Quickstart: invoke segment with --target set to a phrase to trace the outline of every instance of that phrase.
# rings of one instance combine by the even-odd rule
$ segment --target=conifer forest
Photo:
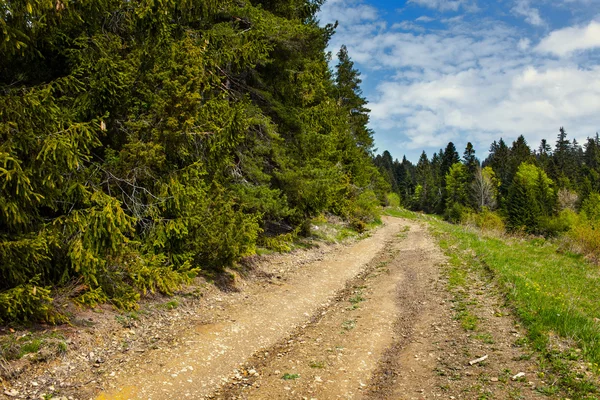
[[[504,230],[511,232],[555,237],[567,233],[571,234],[592,252],[597,254],[599,236],[596,232],[600,218],[600,140],[597,133],[581,145],[575,139],[570,140],[564,127],[559,127],[554,145],[550,140],[543,139],[537,148],[531,148],[523,136],[519,136],[510,146],[501,138],[491,144],[487,157],[480,162],[473,146],[469,141],[461,156],[452,142],[429,158],[424,151],[415,165],[404,157],[402,161],[394,160],[388,151],[376,156],[375,161],[395,192],[401,196],[404,206],[412,210],[441,215],[448,221]]]

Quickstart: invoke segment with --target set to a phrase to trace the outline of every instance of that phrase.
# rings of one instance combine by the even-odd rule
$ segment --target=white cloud
[[[435,21],[435,19],[428,16],[419,16],[415,21],[422,22],[426,22],[424,23]]]
[[[529,0],[517,0],[515,5],[512,9],[512,13],[525,17],[526,22],[536,26],[541,26],[545,24],[544,20],[541,18],[539,10],[535,8],[531,7]]]
[[[350,25],[368,21],[374,21],[378,19],[378,12],[376,8],[365,4],[358,0],[352,0],[348,1],[342,0],[330,0],[325,3],[318,15],[322,23],[332,23],[337,21],[341,24],[350,26]]]
[[[574,49],[591,48],[595,42],[589,40],[589,27],[579,28],[575,34],[567,35],[568,51],[555,43],[563,43],[566,29],[552,33],[532,50],[531,39],[522,28],[512,27],[479,14],[477,19],[462,15],[442,28],[428,29],[411,21],[399,21],[391,27],[379,20],[369,20],[357,25],[340,27],[331,44],[336,50],[342,43],[347,45],[351,56],[368,75],[363,81],[363,88],[370,101],[371,119],[377,145],[381,150],[388,149],[396,158],[406,154],[414,161],[422,149],[432,152],[452,141],[459,147],[471,140],[482,158],[492,141],[502,137],[509,143],[523,133],[533,148],[543,138],[552,139],[561,125],[567,127],[571,138],[582,140],[600,130],[600,66],[595,58],[558,58],[550,56],[546,47],[551,43],[552,54],[566,54]],[[587,41],[576,38],[588,37]]]
[[[564,57],[576,51],[593,49],[600,47],[600,22],[592,21],[587,26],[571,27],[558,30],[552,32],[539,43],[536,47],[536,51],[543,53],[549,53]]]
[[[523,51],[529,50],[531,43],[530,39],[527,38],[523,38],[519,40],[518,44],[518,48]]]
[[[409,0],[409,2],[425,7],[442,11],[458,11],[461,7],[466,8],[472,7],[467,0]]]

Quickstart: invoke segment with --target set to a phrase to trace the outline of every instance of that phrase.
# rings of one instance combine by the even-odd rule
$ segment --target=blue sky
[[[371,127],[375,132],[375,142],[379,152],[388,149],[396,159],[405,155],[415,162],[423,149],[430,155],[452,141],[461,153],[468,141],[473,143],[480,158],[484,158],[492,141],[503,137],[509,144],[522,133],[532,148],[537,148],[542,137],[554,142],[560,126],[564,126],[571,139],[576,138],[580,143],[600,130],[600,0],[505,0],[495,1],[473,0],[420,0],[400,1],[378,0],[327,0],[318,17],[322,23],[338,21],[339,26],[330,44],[330,50],[335,54],[343,43],[347,46],[351,57],[362,74],[362,88],[371,109]]]

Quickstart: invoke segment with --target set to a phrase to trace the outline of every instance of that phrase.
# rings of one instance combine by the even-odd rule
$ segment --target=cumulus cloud
[[[332,43],[334,49],[345,43],[351,56],[368,76],[362,83],[370,103],[372,127],[376,133],[375,138],[378,148],[390,150],[397,158],[407,153],[414,161],[423,148],[430,154],[451,141],[460,146],[471,140],[483,157],[490,143],[500,137],[510,142],[523,134],[534,148],[542,138],[553,139],[559,126],[566,126],[579,141],[595,133],[600,127],[600,66],[595,58],[553,57],[599,46],[593,30],[599,26],[595,21],[584,27],[564,29],[551,33],[536,46],[532,46],[532,40],[522,28],[507,25],[497,20],[467,17],[463,14],[451,21],[443,20],[435,28],[405,20],[389,26],[378,18],[350,27],[341,26]]]
[[[550,53],[562,57],[569,55],[576,51],[600,48],[600,22],[592,21],[588,25],[584,26],[569,27],[551,32],[548,36],[541,40],[535,49],[539,52],[544,53]]]
[[[324,23],[331,23],[338,21],[340,24],[349,25],[360,23],[367,21],[373,21],[377,20],[379,16],[376,8],[366,4],[359,0],[328,0],[322,8],[318,18]]]

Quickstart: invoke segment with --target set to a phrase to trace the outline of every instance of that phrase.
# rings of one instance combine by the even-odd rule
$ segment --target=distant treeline
[[[32,0],[0,2],[0,322],[27,319],[64,320],[51,306],[55,292],[88,306],[108,301],[121,308],[135,308],[140,295],[149,291],[169,294],[203,269],[221,269],[254,252],[256,247],[308,233],[310,218],[326,211],[341,216],[359,230],[372,221],[390,186],[372,163],[372,132],[367,128],[368,114],[360,89],[360,78],[344,47],[340,51],[336,72],[329,71],[330,56],[325,50],[335,26],[320,27],[315,18],[322,0],[178,0],[154,1],[98,0],[81,2]]]
[[[571,230],[575,224],[575,219],[584,216],[591,225],[600,219],[600,142],[598,134],[589,138],[582,146],[575,140],[569,140],[566,130],[561,126],[554,147],[544,138],[537,149],[532,149],[521,135],[509,146],[501,139],[491,144],[488,157],[480,162],[471,143],[467,144],[461,158],[454,144],[450,143],[429,158],[424,151],[415,165],[404,157],[401,161],[393,160],[391,154],[386,151],[375,158],[375,162],[391,184],[394,192],[400,194],[404,206],[412,210],[444,215],[446,219],[455,222],[469,220],[475,214],[495,211],[508,230],[551,236]]]

